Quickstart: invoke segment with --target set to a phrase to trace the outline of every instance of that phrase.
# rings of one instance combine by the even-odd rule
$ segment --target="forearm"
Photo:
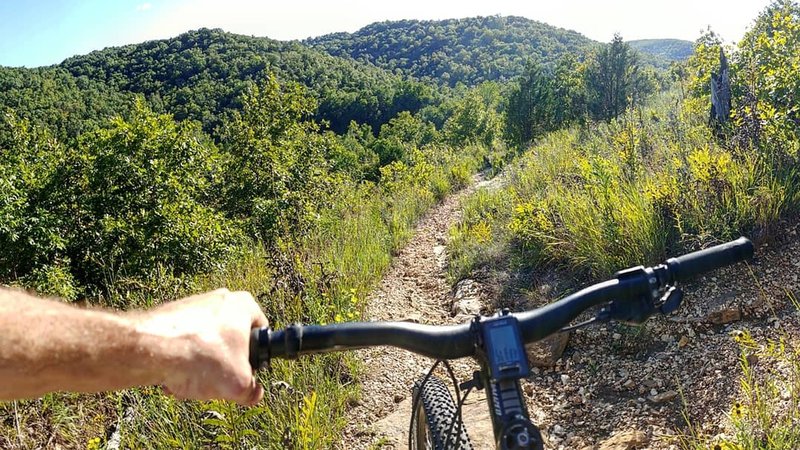
[[[95,392],[162,383],[168,371],[186,359],[187,345],[181,342],[180,336],[162,337],[143,325],[145,316],[141,314],[117,314],[101,310],[83,309],[58,302],[33,297],[20,292],[0,288],[0,399],[25,398],[35,397],[51,391],[61,390]]]

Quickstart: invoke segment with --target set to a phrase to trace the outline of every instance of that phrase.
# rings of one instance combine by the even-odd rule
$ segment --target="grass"
[[[506,173],[507,184],[502,190],[479,195],[465,204],[464,220],[451,230],[452,254],[451,275],[457,280],[481,266],[494,266],[499,259],[511,266],[544,267],[560,266],[589,277],[605,277],[624,267],[662,261],[666,256],[747,234],[758,240],[769,236],[780,218],[797,209],[800,202],[798,177],[793,163],[777,164],[767,151],[733,148],[714,137],[699,117],[702,113],[685,110],[672,93],[664,93],[645,108],[631,110],[614,121],[554,132],[540,139]]]
[[[450,275],[455,282],[485,267],[495,270],[551,270],[586,278],[601,279],[629,266],[659,263],[669,256],[748,234],[756,243],[773,238],[780,220],[796,215],[800,202],[797,160],[789,155],[775,156],[775,148],[740,148],[730,144],[726,137],[713,136],[705,124],[705,113],[676,100],[673,93],[665,93],[645,108],[633,110],[611,122],[557,131],[542,137],[506,171],[504,188],[480,192],[465,201],[463,219],[450,230]],[[705,436],[690,422],[687,433],[677,439],[683,449],[800,449],[800,347],[795,336],[786,335],[766,342],[755,342],[748,334],[736,336],[741,349],[739,392],[726,417],[730,433],[723,437]],[[618,344],[625,347],[627,336]]]

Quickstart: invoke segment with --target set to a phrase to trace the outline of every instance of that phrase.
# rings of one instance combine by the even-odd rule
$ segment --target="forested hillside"
[[[122,92],[102,82],[83,77],[77,78],[63,68],[57,67],[38,68],[34,69],[0,67],[0,112],[10,109],[40,126],[47,128],[57,136],[64,138],[76,136],[106,123],[110,118],[128,111],[133,99],[133,94]],[[0,133],[0,143],[4,136]]]
[[[262,80],[266,73],[274,73],[280,80],[297,82],[307,87],[318,103],[314,113],[315,120],[327,122],[332,130],[343,133],[352,121],[369,125],[375,130],[402,111],[416,112],[426,107],[440,105],[449,94],[435,85],[476,84],[487,80],[506,81],[522,74],[527,63],[553,67],[562,57],[570,55],[583,60],[598,44],[577,33],[522,18],[494,17],[422,22],[416,21],[387,22],[370,25],[354,34],[341,33],[309,40],[305,44],[238,35],[218,30],[203,29],[185,33],[175,38],[106,49],[70,58],[56,66],[34,69],[0,68],[0,106],[9,107],[40,125],[45,125],[60,137],[72,137],[118,114],[127,114],[132,95],[142,94],[153,111],[171,113],[178,120],[190,119],[199,121],[206,132],[213,134],[225,115],[241,107],[239,100],[248,82]],[[439,126],[443,124],[443,111],[432,110],[427,116]],[[666,67],[665,59],[645,57],[644,62]]]
[[[407,20],[372,24],[354,33],[337,33],[307,40],[305,44],[338,56],[348,56],[393,71],[398,69],[414,77],[449,86],[461,83],[473,86],[485,81],[508,81],[521,73],[527,60],[540,64],[549,64],[568,54],[583,55],[599,44],[574,31],[566,30],[524,18],[511,16],[490,16],[473,18],[432,21]]]
[[[327,55],[297,43],[237,35],[217,30],[202,29],[183,34],[175,38],[106,49],[68,59],[58,66],[32,70],[0,68],[0,104],[40,116],[42,107],[54,106],[67,112],[87,107],[57,103],[59,97],[88,98],[89,107],[95,110],[85,118],[111,111],[125,111],[115,104],[115,99],[132,93],[144,95],[154,111],[172,113],[177,120],[191,119],[200,121],[207,132],[213,132],[226,113],[242,107],[239,101],[248,81],[262,81],[267,73],[273,73],[284,81],[294,81],[306,86],[319,103],[314,117],[330,122],[331,129],[344,132],[351,120],[371,125],[375,130],[401,111],[415,111],[436,101],[439,93],[429,87],[387,72],[373,66]],[[44,92],[30,88],[37,83],[44,85]],[[52,102],[42,106],[36,102]],[[50,95],[50,90],[62,91]]]
[[[637,55],[620,39],[579,49],[587,40],[572,32],[561,36],[523,32],[533,21],[493,18],[442,22],[447,25],[471,22],[474,40],[465,41],[458,55],[483,55],[475,62],[507,71],[500,81],[450,89],[455,79],[417,78],[346,57],[332,56],[306,46],[203,29],[168,39],[107,49],[68,59],[57,66],[34,69],[0,68],[0,249],[0,283],[27,288],[48,295],[121,309],[141,308],[222,285],[254,293],[276,326],[295,321],[330,323],[361,318],[364,299],[410,234],[416,220],[451,191],[466,186],[477,171],[495,172],[533,141],[556,128],[609,120],[643,101],[660,86],[653,71],[641,69]],[[276,366],[263,382],[288,383],[294,390],[270,392],[270,414],[253,415],[222,402],[185,405],[148,388],[125,393],[138,411],[124,434],[125,447],[139,448],[148,442],[184,442],[193,448],[222,443],[325,448],[337,441],[352,389],[338,380],[357,377],[358,366],[345,354]],[[20,435],[3,425],[0,446],[41,447],[54,440],[65,447],[81,447],[86,436],[106,436],[126,409],[113,395],[77,398],[51,393],[47,409],[26,402],[21,422],[53,424],[51,434]],[[527,44],[523,46],[491,37],[512,33]],[[472,44],[483,41],[504,47],[495,54]],[[298,414],[331,427],[309,427],[296,420]],[[425,66],[428,62],[423,51],[411,65]],[[224,419],[209,423],[203,418],[212,411]],[[77,417],[64,427],[58,420],[64,415]],[[320,399],[311,410],[300,412],[298,408]],[[80,411],[103,410],[91,417]]]
[[[668,61],[683,61],[687,59],[692,55],[694,47],[694,43],[689,41],[674,39],[645,39],[641,40],[632,40],[627,42],[631,47],[645,53],[660,57]]]
[[[0,283],[91,305],[128,310],[147,307],[221,286],[245,290],[262,299],[263,308],[275,325],[297,321],[324,323],[361,318],[363,299],[408,237],[417,218],[451,191],[465,186],[479,169],[496,170],[505,161],[499,87],[490,85],[456,95],[348,58],[337,58],[303,46],[203,29],[171,39],[107,49],[70,59],[57,66],[34,69],[0,68]],[[123,447],[136,448],[180,442],[191,448],[226,445],[329,447],[339,436],[347,402],[355,391],[338,380],[356,377],[358,367],[350,357],[339,355],[302,362],[300,367],[277,363],[263,381],[267,387],[278,380],[294,389],[270,395],[270,414],[254,415],[224,402],[182,403],[149,388],[127,391],[121,404],[114,393],[96,396],[49,394],[41,401],[23,402],[13,420],[0,422],[0,447],[95,448],[116,425],[130,399],[135,405],[135,418],[124,426]],[[306,416],[315,423],[331,423],[311,430],[297,421],[298,407],[310,391],[321,400]],[[0,404],[0,416],[9,417],[11,404]],[[204,416],[212,412],[223,419],[210,424]],[[42,430],[22,435],[17,430]]]

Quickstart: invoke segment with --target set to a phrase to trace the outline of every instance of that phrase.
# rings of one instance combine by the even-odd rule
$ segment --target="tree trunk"
[[[716,129],[718,129],[729,120],[731,107],[731,97],[730,74],[727,59],[722,49],[720,49],[720,71],[719,75],[712,72],[711,77],[711,108],[709,122]]]

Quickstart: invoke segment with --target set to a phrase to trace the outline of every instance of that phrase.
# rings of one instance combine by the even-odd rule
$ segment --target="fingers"
[[[242,364],[235,369],[239,374],[237,386],[231,386],[234,390],[226,395],[227,399],[245,406],[250,406],[258,404],[263,398],[264,394],[263,388],[254,375],[248,359],[239,363]],[[226,289],[216,291],[224,296],[229,300],[235,300],[242,309],[242,313],[250,315],[250,327],[246,330],[248,339],[249,335],[250,329],[257,327],[264,327],[268,326],[268,320],[253,296],[249,292],[243,291],[237,291],[231,292]],[[249,346],[245,350],[245,356],[247,356],[249,350]]]
[[[232,401],[244,406],[253,406],[259,403],[264,397],[264,388],[255,376],[249,375],[249,381],[240,384],[236,382],[231,383],[226,386],[219,383],[215,384],[214,388],[208,390],[209,386],[204,383],[188,383],[172,388],[166,385],[160,385],[163,393],[178,400],[203,400],[222,399]]]
[[[264,397],[264,389],[254,376],[248,358],[250,332],[252,328],[268,326],[268,320],[258,304],[249,292],[241,291],[232,292],[226,289],[219,289],[188,298],[165,307],[174,309],[169,312],[177,322],[197,324],[192,330],[199,336],[214,337],[193,340],[193,344],[199,347],[194,353],[194,359],[190,365],[191,369],[184,372],[177,383],[172,381],[164,392],[179,398],[190,398],[200,400],[215,398],[230,400],[242,405],[248,406],[258,404]],[[191,322],[185,317],[192,317]]]
[[[240,403],[246,406],[253,406],[259,403],[263,399],[264,395],[264,391],[262,386],[254,376],[252,382],[252,387],[250,391],[250,395],[244,403]]]
[[[265,315],[261,309],[257,307],[257,310],[253,316],[252,321],[252,328],[261,327],[265,327],[269,326],[269,322]]]

